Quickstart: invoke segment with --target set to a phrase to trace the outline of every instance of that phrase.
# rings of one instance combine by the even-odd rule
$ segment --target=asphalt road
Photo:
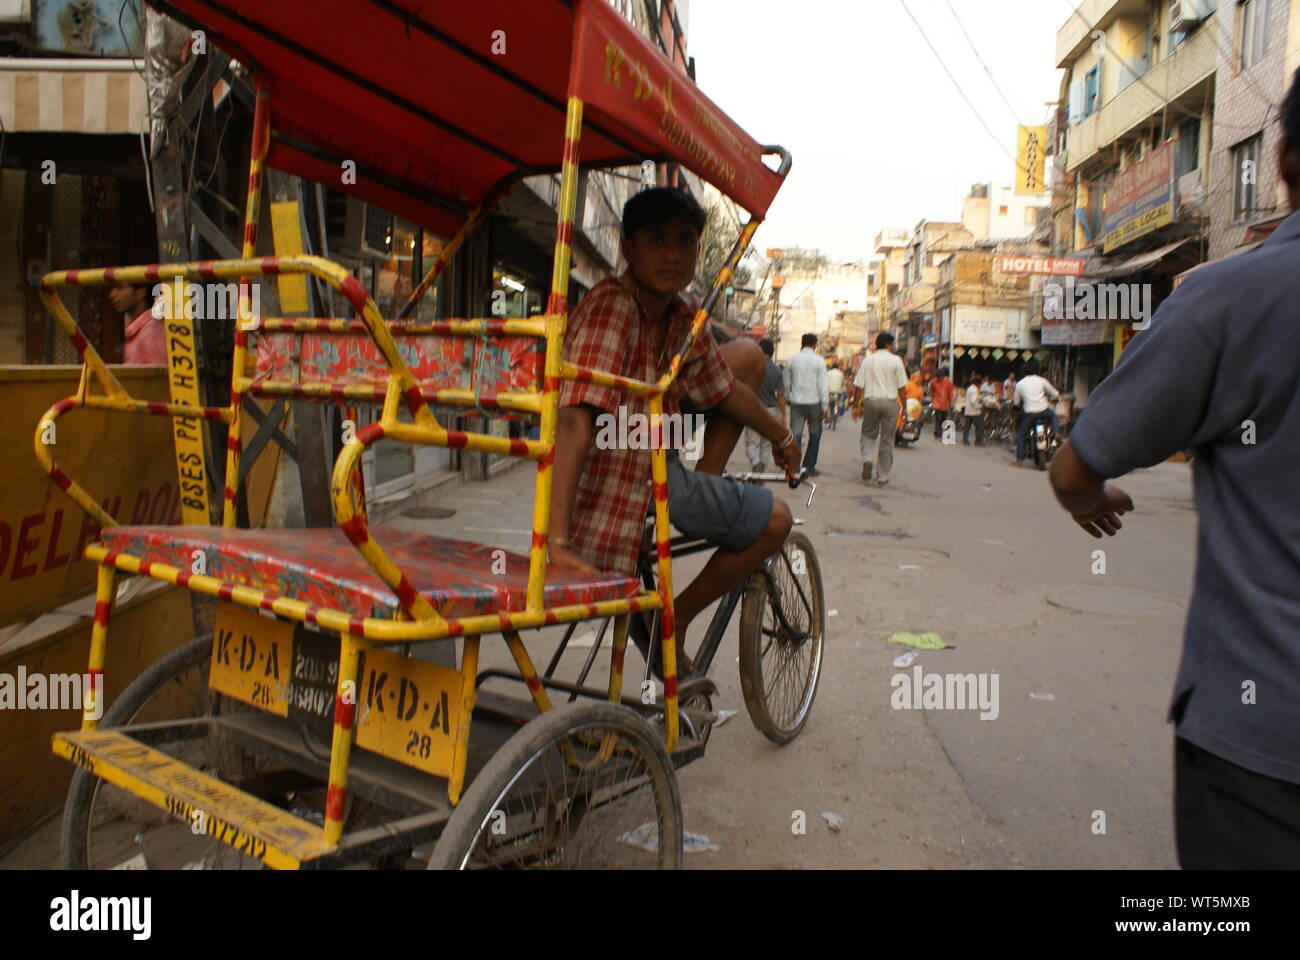
[[[739,687],[735,620],[710,672],[720,689],[713,706],[739,712],[713,732],[706,757],[679,773],[686,827],[721,849],[687,855],[690,868],[1174,868],[1171,794],[1172,730],[1164,721],[1192,579],[1195,525],[1188,466],[1168,463],[1122,480],[1138,506],[1118,538],[1101,542],[1088,538],[1055,506],[1043,472],[1013,469],[1006,450],[940,444],[927,434],[917,446],[897,451],[891,484],[883,489],[859,480],[856,423],[824,434],[816,499],[809,510],[800,495],[785,492],[819,556],[830,616],[821,687],[806,729],[789,747],[775,747],[750,726]],[[442,487],[430,498],[452,516],[403,516],[393,525],[495,544],[527,553],[534,472],[523,465],[489,483]],[[981,719],[979,710],[894,709],[891,677],[922,673],[975,674],[997,681],[996,717]],[[0,860],[1,867],[55,865],[58,861],[56,820]],[[915,664],[899,671],[891,662],[910,648],[888,643],[895,632],[936,632],[953,648],[920,652]],[[503,643],[491,638],[483,646],[483,666],[511,665]],[[554,643],[533,633],[528,643],[535,661],[544,664]],[[703,562],[696,556],[674,565],[682,586]],[[560,675],[575,671],[585,651],[573,650]],[[692,649],[709,616],[705,611],[687,642]],[[639,681],[641,665],[629,657],[629,678]],[[833,831],[822,813],[842,818]]]

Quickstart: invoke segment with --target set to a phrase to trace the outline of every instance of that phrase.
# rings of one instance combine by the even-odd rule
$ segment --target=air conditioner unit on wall
[[[385,258],[391,255],[394,219],[392,215],[353,196],[339,193],[331,193],[327,207],[327,219],[340,251],[350,256],[366,255]]]
[[[1218,0],[1175,0],[1171,3],[1170,12],[1170,31],[1183,30],[1190,30],[1196,25],[1205,20],[1217,10]]]
[[[31,17],[30,8],[30,0],[0,0],[0,23],[23,23],[30,22]]]

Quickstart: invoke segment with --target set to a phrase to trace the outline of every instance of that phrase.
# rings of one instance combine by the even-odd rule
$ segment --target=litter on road
[[[914,633],[895,633],[889,639],[889,643],[912,646],[924,650],[952,649],[953,645],[946,643],[939,634],[930,632],[918,634]]]
[[[833,812],[822,812],[821,815],[826,821],[829,829],[833,832],[839,832],[842,824],[845,821],[843,816]]]

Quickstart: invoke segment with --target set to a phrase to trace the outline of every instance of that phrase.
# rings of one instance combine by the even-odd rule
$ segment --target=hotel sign
[[[1081,259],[1025,256],[1000,256],[998,260],[998,269],[1003,273],[1082,277],[1085,261]]]

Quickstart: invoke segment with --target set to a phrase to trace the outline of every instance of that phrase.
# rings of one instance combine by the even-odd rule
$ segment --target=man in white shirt
[[[829,401],[828,413],[834,413],[837,417],[841,409],[844,385],[844,375],[837,363],[828,368],[827,378]],[[831,419],[831,430],[835,429],[835,421]]]
[[[859,397],[863,398],[860,450],[862,462],[862,479],[868,481],[872,479],[876,448],[879,441],[878,468],[875,481],[881,485],[887,484],[892,466],[895,430],[900,409],[905,409],[907,376],[903,361],[893,353],[894,335],[883,331],[876,338],[876,350],[864,359],[853,382],[855,389],[855,404]]]
[[[801,451],[803,430],[806,422],[809,434],[808,447],[803,462],[811,476],[820,476],[816,468],[823,416],[829,400],[827,373],[824,359],[815,352],[817,338],[815,334],[806,334],[802,337],[800,353],[788,361],[785,371],[786,398],[790,411],[790,429]]]
[[[1032,359],[1024,368],[1025,376],[1016,386],[1013,403],[1022,407],[1023,411],[1017,435],[1017,445],[1015,466],[1021,466],[1025,454],[1026,438],[1036,423],[1049,422],[1055,431],[1060,431],[1052,404],[1059,398],[1059,391],[1046,379],[1039,375],[1039,363]]]
[[[982,376],[974,373],[965,392],[965,401],[963,421],[963,445],[970,445],[970,428],[975,427],[977,446],[983,446],[984,440],[984,417],[983,413],[984,395],[981,389]]]

